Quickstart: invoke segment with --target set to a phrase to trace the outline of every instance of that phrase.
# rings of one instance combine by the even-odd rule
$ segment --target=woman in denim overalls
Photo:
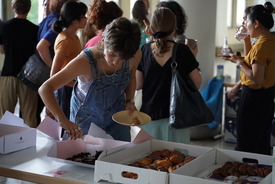
[[[118,18],[108,25],[104,31],[101,43],[97,46],[86,49],[74,59],[61,71],[49,79],[40,87],[39,92],[47,108],[51,111],[62,127],[66,130],[67,136],[72,139],[80,138],[83,135],[87,134],[91,123],[94,123],[111,135],[114,139],[119,140],[130,141],[130,127],[117,124],[111,119],[114,113],[125,109],[131,112],[137,109],[132,101],[136,86],[135,71],[141,59],[141,52],[139,48],[140,37],[141,33],[137,24],[129,21],[127,18]],[[54,98],[53,91],[65,85],[71,80],[77,78],[77,82],[74,88],[71,101],[71,115],[70,120],[67,119]]]

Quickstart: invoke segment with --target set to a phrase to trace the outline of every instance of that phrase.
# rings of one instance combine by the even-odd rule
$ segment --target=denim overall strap
[[[128,60],[124,62],[123,65],[123,70],[126,71],[124,70],[129,70],[129,61]]]
[[[97,66],[97,63],[93,55],[93,54],[89,48],[84,49],[83,51],[86,55],[88,58],[86,59],[90,62],[93,75],[93,78],[97,78],[95,77],[99,75],[99,74]]]
[[[131,139],[130,131],[130,127],[118,124],[112,120],[112,115],[117,112],[125,109],[125,90],[128,86],[130,81],[129,60],[123,63],[123,69],[117,72],[113,75],[108,75],[100,74],[97,67],[97,62],[90,50],[85,50],[84,52],[88,57],[88,59],[91,64],[91,68],[94,74],[93,80],[88,90],[85,98],[82,104],[74,93],[71,102],[71,106],[73,113],[71,120],[76,123],[81,127],[83,131],[83,135],[88,134],[89,128],[91,123],[94,123],[115,139],[117,140],[130,141]]]

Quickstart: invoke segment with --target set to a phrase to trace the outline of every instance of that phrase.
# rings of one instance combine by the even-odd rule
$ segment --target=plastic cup
[[[242,27],[239,27],[234,37],[239,41],[243,42],[244,40],[249,34],[247,30],[244,26],[240,26]]]

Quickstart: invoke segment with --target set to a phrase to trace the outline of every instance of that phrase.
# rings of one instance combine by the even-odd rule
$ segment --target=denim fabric
[[[77,83],[73,90],[71,101],[71,113],[70,120],[77,123],[81,127],[83,131],[83,135],[87,135],[91,123],[95,124],[111,135],[115,140],[131,141],[130,131],[130,127],[118,124],[112,120],[112,115],[117,112],[125,109],[125,90],[128,85],[130,80],[129,61],[124,62],[123,69],[117,72],[113,75],[108,76],[99,74],[97,66],[97,62],[94,58],[92,53],[89,49],[85,49],[84,53],[88,56],[94,76],[91,84],[83,103],[78,99],[75,92]]]
[[[73,88],[68,86],[64,86],[55,91],[55,96],[57,100],[59,105],[63,111],[67,118],[70,118],[70,101],[72,94],[72,92]]]

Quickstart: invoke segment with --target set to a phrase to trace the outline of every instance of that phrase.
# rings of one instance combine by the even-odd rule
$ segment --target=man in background
[[[14,113],[15,108],[19,99],[20,108],[24,122],[31,127],[36,127],[36,116],[37,96],[37,92],[29,88],[20,81],[17,77],[18,74],[27,61],[30,56],[35,52],[37,41],[38,26],[37,26],[26,19],[31,7],[31,0],[12,0],[12,9],[14,13],[15,17],[9,20],[1,22],[0,27],[0,52],[5,55],[4,63],[0,80],[0,117],[1,119],[6,110]]]

